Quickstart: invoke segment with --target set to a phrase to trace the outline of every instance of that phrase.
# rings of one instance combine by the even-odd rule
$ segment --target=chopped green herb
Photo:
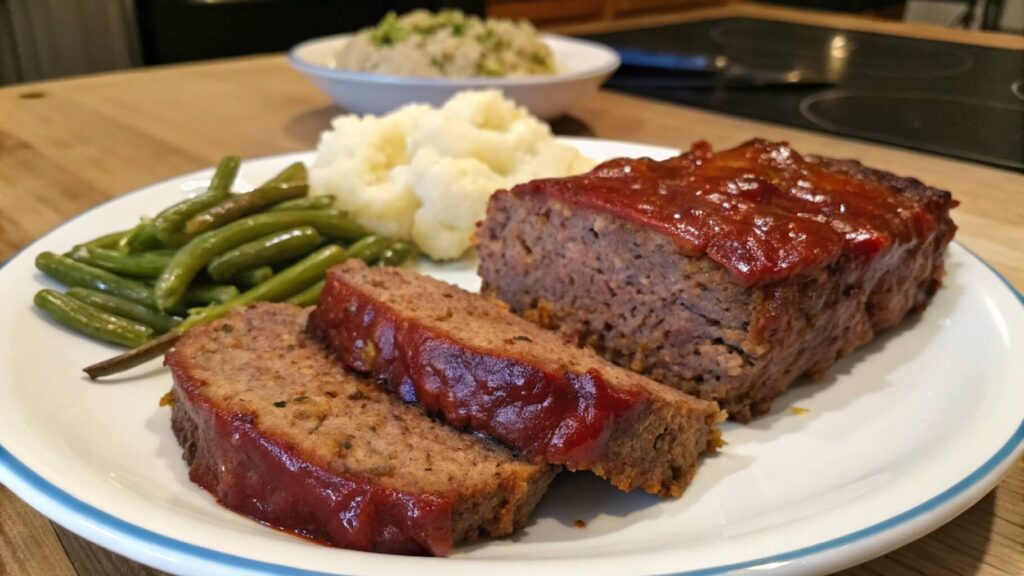
[[[286,406],[287,402],[283,400],[279,401],[273,402],[273,406],[278,408],[282,408]]]
[[[378,45],[391,45],[400,42],[408,37],[410,33],[409,30],[401,26],[397,14],[393,11],[389,11],[371,32],[371,41]]]
[[[338,442],[338,450],[343,456],[345,452],[352,449],[354,437],[349,434],[343,433],[339,435]]]
[[[454,9],[446,9],[435,12],[419,9],[400,15],[391,10],[374,26],[360,32],[357,37],[380,50],[382,54],[390,54],[404,60],[410,52],[399,50],[392,53],[391,48],[401,44],[413,50],[422,52],[431,69],[441,75],[468,75],[499,76],[529,74],[549,74],[555,72],[553,57],[548,46],[537,36],[535,28],[526,20],[486,19]],[[463,52],[469,47],[480,56],[452,58],[453,52]],[[359,40],[353,46],[364,45]],[[447,55],[439,58],[438,53]]]

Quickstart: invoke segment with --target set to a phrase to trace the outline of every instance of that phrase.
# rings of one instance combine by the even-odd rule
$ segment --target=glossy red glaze
[[[384,488],[363,480],[330,470],[297,451],[285,441],[274,437],[259,429],[253,415],[225,411],[209,403],[201,393],[203,382],[190,378],[183,365],[188,360],[179,358],[172,352],[165,361],[175,379],[177,409],[184,409],[198,423],[199,447],[189,473],[190,479],[208,491],[224,506],[275,527],[321,542],[348,549],[410,555],[447,555],[452,549],[452,500],[436,495],[410,494]]]
[[[689,152],[668,160],[618,159],[605,162],[587,174],[567,178],[535,180],[502,193],[549,195],[566,203],[606,212],[654,229],[673,238],[683,252],[692,256],[706,255],[724,266],[735,281],[746,286],[777,280],[826,266],[845,254],[869,259],[889,249],[908,246],[928,237],[938,224],[926,210],[887,187],[829,171],[807,160],[785,144],[754,140],[729,150],[714,152],[706,142],[697,142]]]
[[[578,469],[602,457],[615,420],[628,415],[647,397],[642,390],[627,391],[611,388],[597,372],[580,373],[547,371],[527,359],[462,343],[406,317],[383,302],[351,286],[337,274],[329,274],[318,307],[311,313],[308,326],[312,333],[326,342],[344,364],[358,371],[369,373],[382,381],[407,402],[416,403],[432,413],[440,413],[449,424],[488,434],[528,458]]]

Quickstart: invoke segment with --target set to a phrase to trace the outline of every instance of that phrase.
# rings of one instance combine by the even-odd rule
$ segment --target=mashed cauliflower
[[[476,222],[484,218],[488,199],[494,191],[536,178],[568,176],[589,170],[595,163],[570,146],[554,141],[550,128],[495,90],[458,92],[440,108],[417,104],[406,106],[386,116],[339,116],[332,121],[332,129],[322,133],[315,162],[310,170],[311,194],[335,194],[337,207],[347,210],[355,220],[376,233],[403,240],[412,240],[425,254],[436,260],[459,258],[470,246]]]

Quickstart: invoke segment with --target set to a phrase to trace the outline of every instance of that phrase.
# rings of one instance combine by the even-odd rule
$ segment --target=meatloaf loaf
[[[592,471],[627,491],[637,487],[666,496],[678,496],[693,476],[699,455],[717,448],[720,411],[714,403],[699,400],[609,363],[592,352],[566,343],[562,337],[515,316],[503,304],[409,270],[367,267],[355,260],[330,270],[317,308],[310,314],[309,331],[327,343],[345,365],[381,380],[407,402],[415,402],[451,423],[490,435],[530,459]]]
[[[482,535],[503,536],[523,526],[556,471],[553,467],[524,462],[488,440],[461,433],[427,417],[420,409],[404,404],[368,380],[346,372],[320,345],[305,334],[306,312],[296,306],[281,304],[260,304],[222,320],[191,330],[165,358],[174,376],[172,425],[190,468],[190,477],[227,507],[274,526],[343,548],[403,554],[447,554],[455,543]]]
[[[670,160],[622,159],[606,162],[583,176],[533,181],[493,195],[477,237],[483,292],[505,301],[512,310],[593,348],[613,362],[700,397],[719,402],[733,418],[743,422],[769,410],[773,400],[801,375],[822,376],[839,357],[870,341],[877,331],[898,324],[909,312],[922,310],[941,284],[944,252],[956,229],[948,214],[956,203],[947,192],[846,160],[800,155],[785,144],[755,140],[718,153],[705,143],[696,143],[690,151]]]

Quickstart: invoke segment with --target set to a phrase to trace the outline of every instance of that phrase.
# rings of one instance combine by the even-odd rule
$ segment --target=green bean
[[[99,248],[79,249],[70,252],[68,256],[77,261],[121,275],[140,278],[157,278],[173,256],[174,250],[156,250],[147,252],[131,253],[123,253],[115,250]]]
[[[243,293],[233,300],[217,305],[198,310],[187,318],[180,326],[181,331],[226,315],[235,308],[257,301],[281,301],[295,294],[311,284],[323,278],[328,268],[345,260],[347,251],[336,245],[329,245],[318,250],[296,263],[278,273],[271,279]]]
[[[123,354],[86,367],[84,371],[93,379],[117,373],[139,365],[149,360],[160,356],[173,347],[176,342],[183,334],[184,330],[174,329],[167,333]],[[299,161],[289,166],[263,186],[269,186],[291,182],[304,182],[307,178],[306,166]],[[323,225],[337,232],[346,230],[344,224]],[[294,227],[294,224],[286,227]]]
[[[162,247],[163,244],[156,234],[155,227],[152,220],[148,218],[144,218],[130,232],[120,239],[116,248],[122,252],[128,253],[151,250]]]
[[[231,197],[204,212],[191,217],[185,224],[185,234],[192,236],[223,224],[249,213],[258,211],[268,206],[301,199],[308,191],[306,165],[301,162],[293,162],[280,172],[249,193]]]
[[[238,156],[230,155],[222,158],[219,162],[208,186],[208,190],[217,190],[225,192],[229,192],[233,183],[237,176],[241,161]]]
[[[207,267],[208,274],[216,281],[225,281],[241,271],[264,265],[285,261],[307,253],[321,242],[322,238],[314,227],[304,226],[274,233],[246,243],[226,251],[212,260]]]
[[[371,263],[379,258],[391,244],[391,241],[385,238],[374,235],[370,235],[363,238],[348,246],[347,251],[349,258],[357,258],[369,263]]]
[[[64,256],[49,252],[43,252],[36,257],[35,264],[39,270],[58,281],[70,287],[80,287],[92,289],[124,298],[131,301],[146,305],[154,305],[152,290],[144,284],[135,280],[127,279],[98,268],[81,263]]]
[[[326,280],[321,280],[288,298],[287,301],[302,307],[313,305],[318,303],[320,294],[325,284]]]
[[[263,213],[243,218],[225,226],[199,235],[178,251],[156,282],[154,288],[155,300],[161,310],[168,311],[181,302],[190,282],[212,259],[226,251],[272,232],[308,225],[313,227],[323,236],[353,240],[366,235],[366,230],[348,218],[344,212],[330,211],[287,211],[272,213]]]
[[[71,329],[95,338],[129,347],[135,347],[143,344],[153,336],[153,330],[145,325],[93,307],[51,289],[43,289],[35,294],[34,303],[55,321]]]
[[[274,275],[274,271],[270,266],[264,265],[244,271],[233,276],[231,281],[235,284],[246,288],[250,288],[259,284],[267,280]]]
[[[79,287],[74,287],[67,290],[66,295],[85,304],[112,314],[138,322],[150,327],[159,335],[172,329],[179,324],[180,320],[171,316],[157,311],[151,308],[113,295]]]
[[[211,207],[193,216],[184,226],[185,235],[193,236],[211,229],[220,227],[243,216],[257,212],[267,207],[282,201],[305,196],[308,191],[308,185],[303,182],[272,185],[258,188],[247,193],[234,195]]]
[[[116,248],[121,240],[130,233],[133,229],[128,229],[103,235],[86,242],[73,246],[72,251],[85,250],[95,248]]]
[[[191,304],[199,305],[218,304],[229,301],[237,297],[240,293],[238,289],[234,285],[211,284],[193,284],[187,291],[185,297],[185,302]]]
[[[285,168],[273,178],[264,183],[261,187],[265,187],[291,183],[308,182],[308,172],[304,163],[300,162],[294,162]]]
[[[383,252],[378,261],[377,264],[381,266],[400,266],[410,258],[415,253],[415,248],[413,244],[406,242],[398,241],[393,243]]]
[[[318,195],[316,196],[311,196],[284,201],[274,205],[267,211],[308,210],[314,210],[325,209],[333,207],[336,199],[334,195]]]
[[[222,317],[237,307],[261,300],[278,301],[296,295],[298,288],[322,278],[328,268],[345,260],[345,250],[332,244],[318,250],[301,261],[284,270],[269,280],[247,291],[229,302],[201,309],[194,313],[175,329],[135,349],[84,368],[89,377],[94,379],[128,370],[162,354],[171,348],[180,337],[191,327]]]
[[[193,216],[225,200],[230,194],[230,188],[238,172],[240,160],[237,156],[228,156],[221,160],[206,192],[179,202],[163,210],[154,218],[153,223],[155,235],[165,244],[169,246],[180,246],[186,244],[190,237],[182,230],[186,222]]]
[[[171,349],[184,333],[178,329],[174,329],[137,347],[119,355],[85,367],[83,371],[93,380],[105,376],[122,372],[144,363],[149,360],[161,356],[166,352]]]

